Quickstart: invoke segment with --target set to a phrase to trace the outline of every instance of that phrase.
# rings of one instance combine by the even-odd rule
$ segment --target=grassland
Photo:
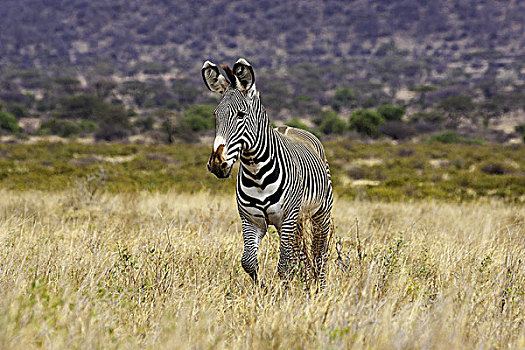
[[[278,239],[276,231],[270,230],[260,249],[260,273],[269,288],[257,289],[241,268],[242,238],[234,200],[234,179],[219,181],[203,169],[210,147],[202,145],[147,146],[143,145],[61,143],[0,144],[0,349],[55,348],[220,348],[231,349],[260,348],[475,348],[516,349],[525,347],[525,163],[524,146],[419,144],[364,144],[346,141],[326,143],[336,191],[334,215],[336,231],[328,267],[327,287],[321,294],[307,293],[298,277],[284,290],[276,274]]]
[[[326,148],[333,176],[335,190],[338,195],[347,199],[361,199],[387,201],[436,199],[456,202],[495,198],[514,203],[525,203],[525,145],[506,146],[493,144],[479,145],[475,144],[407,143],[396,145],[389,143],[366,144],[349,141],[326,142]],[[32,144],[0,144],[0,188],[18,191],[34,190],[55,191],[68,190],[87,183],[88,192],[101,190],[116,193],[141,191],[160,192],[172,191],[192,193],[204,190],[216,194],[232,193],[235,184],[231,179],[218,181],[204,169],[210,150],[210,145],[186,145],[158,146],[111,144],[51,143],[41,142]]]
[[[261,274],[268,286],[267,290],[255,289],[240,265],[242,239],[233,196],[200,192],[194,194],[137,192],[119,194],[98,192],[88,198],[79,186],[62,192],[0,190],[0,349],[55,348],[217,348],[234,349],[257,348],[435,348],[439,349],[480,348],[523,348],[525,344],[525,212],[523,206],[500,201],[456,203],[439,201],[388,203],[337,199],[334,211],[337,234],[329,262],[328,287],[320,294],[306,294],[299,279],[295,280],[284,291],[275,273],[278,253],[278,240],[275,231],[270,231],[260,248]],[[359,234],[362,258],[358,259],[355,217],[359,219]]]

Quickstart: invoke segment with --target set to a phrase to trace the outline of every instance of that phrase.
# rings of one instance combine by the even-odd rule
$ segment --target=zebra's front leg
[[[243,268],[257,285],[258,281],[258,258],[257,254],[260,243],[267,230],[267,225],[265,221],[261,220],[254,222],[246,218],[242,218],[242,229],[244,245],[244,249],[241,262]]]

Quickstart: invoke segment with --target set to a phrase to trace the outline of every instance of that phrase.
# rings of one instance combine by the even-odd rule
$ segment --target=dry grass
[[[304,293],[299,278],[283,291],[275,272],[278,253],[278,239],[274,230],[268,234],[260,250],[261,274],[269,288],[265,291],[255,288],[240,266],[242,247],[240,226],[232,196],[212,197],[206,194],[138,194],[116,195],[98,194],[88,201],[80,191],[58,192],[0,192],[0,348],[211,348],[443,348],[523,348],[525,344],[525,213],[524,207],[500,203],[447,204],[442,202],[386,203],[336,201],[334,216],[337,236],[343,249],[331,253],[326,290],[318,295]],[[355,221],[358,217],[362,259],[357,255]]]

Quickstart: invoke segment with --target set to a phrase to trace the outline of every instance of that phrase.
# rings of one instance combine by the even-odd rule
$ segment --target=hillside
[[[525,4],[519,1],[508,2],[452,0],[430,2],[413,0],[391,2],[387,1],[260,1],[248,3],[237,1],[203,1],[181,2],[155,0],[138,2],[120,1],[48,0],[44,1],[6,0],[0,8],[0,65],[0,98],[6,110],[18,117],[36,116],[49,119],[63,94],[100,95],[106,102],[119,103],[145,117],[151,116],[158,124],[163,119],[153,116],[158,109],[181,111],[196,103],[214,103],[202,87],[199,70],[204,59],[231,64],[240,56],[247,57],[256,68],[258,85],[274,120],[283,121],[298,115],[311,127],[322,110],[332,109],[345,119],[357,108],[375,108],[386,103],[406,106],[406,121],[414,113],[416,121],[430,123],[437,117],[428,114],[437,108],[441,119],[462,119],[444,123],[438,129],[464,127],[460,131],[473,135],[481,133],[497,142],[512,138],[513,127],[524,120],[525,43],[523,39]],[[453,96],[467,97],[467,109],[454,115],[441,102]],[[25,109],[27,113],[13,113],[13,103]],[[483,126],[492,132],[480,131]]]

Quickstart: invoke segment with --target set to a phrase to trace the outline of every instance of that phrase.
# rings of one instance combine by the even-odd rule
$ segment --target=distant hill
[[[525,76],[525,2],[517,0],[510,1],[450,0],[433,1],[419,0],[385,1],[358,0],[354,1],[207,1],[195,0],[190,2],[163,0],[136,1],[104,0],[4,0],[0,8],[0,59],[1,99],[10,103],[13,92],[30,91],[36,96],[47,91],[41,80],[59,77],[78,79],[83,89],[104,78],[120,86],[125,82],[139,82],[154,90],[152,101],[144,106],[136,96],[120,89],[113,97],[121,100],[128,107],[145,111],[156,107],[182,109],[189,104],[209,101],[196,95],[204,94],[198,70],[205,59],[231,64],[240,56],[248,58],[256,68],[257,81],[266,103],[277,119],[286,119],[296,115],[313,117],[329,107],[346,116],[355,108],[369,108],[391,103],[408,105],[408,114],[429,110],[450,96],[467,95],[477,104],[476,113],[492,117],[511,113],[514,118],[522,117]],[[344,95],[343,87],[352,93],[342,103],[335,97]],[[170,107],[166,100],[176,101]]]
[[[280,68],[303,62],[322,64],[336,63],[350,57],[370,57],[385,56],[393,46],[406,51],[406,58],[430,57],[441,62],[471,60],[481,57],[504,63],[504,59],[511,61],[524,55],[525,3],[517,0],[511,1],[448,0],[434,1],[417,0],[389,1],[276,1],[266,0],[249,2],[217,0],[212,2],[199,0],[189,2],[161,0],[138,1],[102,0],[4,0],[0,9],[0,57],[3,64],[11,63],[21,67],[46,67],[60,65],[89,65],[101,60],[107,60],[124,71],[146,62],[155,62],[169,70],[174,69],[182,72],[207,58],[234,60],[240,53],[248,57],[260,67]]]

